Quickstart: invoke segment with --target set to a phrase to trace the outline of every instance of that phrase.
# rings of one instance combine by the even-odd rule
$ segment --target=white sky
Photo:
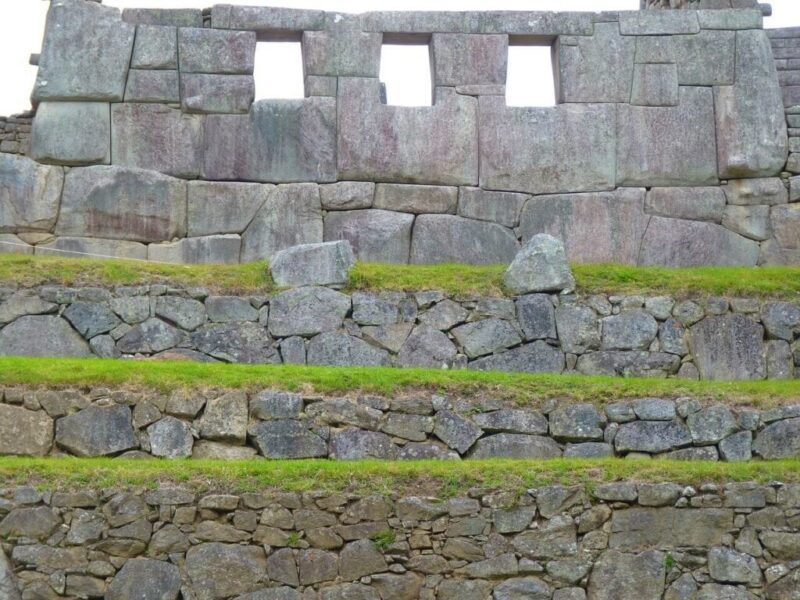
[[[45,15],[49,2],[42,0],[3,0],[5,16],[0,22],[0,108],[0,115],[9,115],[30,107],[29,98],[35,76],[35,67],[28,66],[29,55],[40,51]],[[631,10],[639,9],[639,0],[440,0],[436,3],[429,0],[271,0],[223,0],[226,4],[265,5],[320,9],[331,11],[356,12],[384,10]],[[271,57],[266,49],[264,57],[259,54],[257,73],[257,97],[278,97],[297,94],[302,81],[298,71],[299,53],[284,49]],[[382,69],[407,80],[398,83],[388,82],[389,98],[392,103],[425,103],[430,84],[421,76],[420,68],[408,67],[408,58],[392,57],[385,49]],[[523,84],[514,91],[515,75],[528,73],[533,76],[522,80],[536,80],[536,74],[546,75],[548,84],[550,76],[549,59],[541,51],[538,58],[528,56],[518,60],[512,55],[509,62],[509,102],[528,94],[527,103],[551,103],[551,85],[532,86]],[[773,17],[766,19],[766,27],[800,26],[800,0],[772,0]],[[198,8],[214,5],[214,0],[105,0],[104,4],[121,8],[143,7]],[[294,76],[294,90],[291,83],[271,89],[269,82]],[[260,74],[278,69],[271,77]]]

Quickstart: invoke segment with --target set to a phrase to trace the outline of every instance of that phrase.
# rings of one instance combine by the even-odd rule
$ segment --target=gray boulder
[[[626,350],[647,349],[655,338],[658,332],[658,325],[653,316],[643,311],[630,311],[602,319],[602,348],[606,350]]]
[[[756,454],[766,459],[790,458],[800,455],[800,418],[792,418],[778,421],[768,425],[758,433],[753,444],[753,449]]]
[[[741,314],[726,314],[728,315],[707,317],[690,328],[690,342],[696,365],[703,379],[732,380],[743,380],[764,379],[766,375],[766,367],[763,346],[764,327],[753,320]]]
[[[472,420],[483,430],[491,432],[501,432],[540,435],[546,435],[548,431],[548,420],[540,413],[536,411],[516,409],[502,409],[494,411],[476,414]]]
[[[482,438],[476,442],[469,458],[479,459],[496,458],[535,459],[555,458],[561,456],[562,452],[557,443],[550,438],[541,436],[506,433],[500,433]]]
[[[185,336],[183,332],[159,319],[155,318],[150,318],[128,331],[117,343],[118,351],[125,353],[143,353],[148,354],[161,352],[174,347],[184,340]]]
[[[312,285],[331,286],[345,286],[349,280],[349,274],[355,262],[355,256],[349,242],[345,241],[337,241],[317,244],[307,244],[296,246],[277,252],[270,260],[270,272],[275,283],[280,286],[289,287]]]
[[[736,418],[730,409],[723,405],[717,404],[693,413],[688,416],[686,420],[695,445],[716,444],[737,430]]]
[[[90,348],[84,339],[64,320],[55,316],[23,316],[3,328],[0,332],[0,355],[7,356],[40,356],[63,357],[88,357],[92,355]]]
[[[328,452],[327,445],[321,437],[310,431],[297,420],[278,420],[261,422],[251,427],[249,431],[249,435],[260,454],[267,458],[278,459],[317,458],[326,456]]]
[[[636,421],[629,423],[625,423],[621,425],[614,439],[614,443],[617,451],[622,453],[633,452],[659,453],[691,445],[692,437],[688,428],[678,421]]]
[[[716,581],[726,583],[743,583],[751,585],[758,585],[761,581],[761,570],[756,559],[750,556],[725,547],[716,547],[709,550],[708,557],[709,574]]]
[[[102,304],[94,302],[83,302],[79,301],[71,304],[64,312],[63,315],[84,338],[91,339],[97,335],[111,331],[121,323],[120,319],[108,308]]]
[[[546,294],[532,294],[519,297],[516,302],[516,318],[520,325],[525,341],[530,341],[540,339],[553,339],[557,338],[555,311],[550,297]]]
[[[53,438],[53,420],[43,411],[32,411],[20,406],[13,406],[6,404],[0,404],[0,455],[16,455],[45,456],[51,449]]]
[[[324,332],[333,331],[341,328],[344,319],[351,307],[351,297],[326,288],[309,286],[289,290],[274,297],[270,303],[269,330],[271,334],[279,337],[300,336],[309,336]]]
[[[603,419],[593,404],[576,404],[560,407],[550,413],[549,417],[550,435],[562,441],[577,442],[603,440]]]
[[[564,370],[565,364],[564,353],[557,348],[552,347],[542,340],[539,340],[504,352],[480,358],[469,363],[468,367],[475,370],[541,373],[550,372],[560,373]]]
[[[185,458],[192,455],[193,439],[189,425],[184,421],[168,416],[148,426],[147,431],[150,443],[151,453],[155,456],[169,458]]]
[[[483,432],[475,423],[455,413],[448,410],[442,410],[436,413],[433,433],[448,446],[462,454],[468,451]]]
[[[42,165],[26,157],[9,154],[0,154],[0,232],[4,233],[28,231],[49,231],[55,225],[64,177],[62,168]]]
[[[330,448],[330,457],[338,460],[385,459],[396,459],[398,448],[392,442],[390,437],[382,433],[357,429],[345,429],[334,434],[331,439]]]
[[[266,577],[266,559],[263,548],[256,546],[246,546],[213,542],[200,544],[189,548],[186,557],[186,570],[193,586],[198,600],[214,600],[254,591],[259,588]]]
[[[510,262],[519,249],[519,245],[512,231],[496,223],[474,220],[452,215],[423,214],[417,217],[414,226],[409,263],[416,264],[448,263],[485,264],[505,264]]]
[[[665,566],[665,554],[657,551],[648,551],[637,555],[608,550],[601,555],[595,564],[589,578],[587,598],[591,600],[660,600],[664,591],[666,571]]]
[[[577,364],[577,370],[583,374],[592,375],[622,376],[631,377],[660,377],[677,373],[681,363],[679,356],[662,352],[632,351],[602,351],[585,354],[579,357]]]
[[[324,332],[312,338],[308,345],[307,354],[307,363],[311,365],[346,366],[387,366],[389,362],[389,354],[386,350],[375,347],[360,339],[343,332]]]
[[[530,576],[528,577],[507,579],[494,588],[493,595],[493,600],[550,600],[552,596],[553,592],[552,588],[539,578]]]
[[[129,408],[121,405],[105,406],[92,405],[74,414],[59,419],[56,423],[55,441],[58,446],[77,456],[90,457],[113,455],[137,447],[137,441],[132,424],[131,412]]]
[[[792,342],[794,339],[795,332],[800,331],[800,308],[795,304],[784,302],[768,302],[763,305],[761,312],[761,318],[767,332],[771,337]]]
[[[600,335],[596,313],[591,308],[583,306],[561,305],[555,311],[556,326],[561,347],[566,352],[576,354],[582,354],[590,350],[594,350],[600,348]]]
[[[417,325],[407,337],[397,356],[397,362],[399,366],[408,367],[417,367],[441,369],[451,366],[456,357],[457,352],[456,348],[447,336],[441,332],[425,325]]]
[[[512,292],[516,294],[525,294],[534,292],[571,291],[575,286],[575,281],[568,263],[563,243],[549,234],[537,234],[530,238],[516,256],[506,272],[504,278],[504,285]]]
[[[133,558],[126,561],[109,586],[105,596],[105,600],[127,600],[134,597],[140,600],[177,600],[181,585],[181,579],[178,567],[165,561],[142,558]]]
[[[3,550],[0,548],[0,595],[8,600],[22,600],[17,585],[13,567]]]
[[[521,343],[522,339],[516,329],[509,321],[498,319],[484,319],[459,326],[452,330],[453,337],[463,349],[464,353],[470,358],[475,358],[514,346]]]

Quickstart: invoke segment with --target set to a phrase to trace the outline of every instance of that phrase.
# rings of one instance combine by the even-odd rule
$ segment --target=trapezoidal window
[[[506,106],[529,107],[551,107],[556,105],[555,84],[551,46],[524,42],[514,43],[513,39],[509,43],[506,89]]]
[[[380,79],[385,91],[384,103],[391,105],[404,106],[431,106],[433,97],[430,58],[430,48],[427,40],[420,42],[398,43],[384,43],[381,48]]]
[[[301,43],[297,41],[259,41],[256,46],[254,77],[255,78],[256,100],[273,99],[293,99],[304,98],[304,87]]]

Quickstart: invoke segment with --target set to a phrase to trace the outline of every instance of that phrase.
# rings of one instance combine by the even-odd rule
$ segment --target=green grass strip
[[[0,256],[0,281],[13,282],[26,287],[48,284],[72,286],[111,286],[162,283],[185,287],[204,287],[218,293],[269,293],[275,289],[264,262],[235,265],[166,265],[134,261],[36,257],[9,254]],[[744,296],[800,299],[800,267],[720,267],[686,268],[637,267],[622,265],[574,265],[578,292],[582,294],[607,293],[615,294],[672,295],[678,297],[711,296]],[[445,264],[437,265],[395,265],[358,263],[353,272],[349,288],[355,290],[418,291],[436,289],[456,296],[503,295],[502,278],[506,265],[482,266]]]
[[[584,484],[590,487],[599,483],[615,481],[657,482],[673,481],[688,485],[742,481],[773,482],[800,482],[800,460],[736,463],[609,459],[595,460],[557,459],[539,461],[529,460],[435,461],[401,462],[372,461],[342,462],[322,460],[274,461],[260,460],[242,461],[81,459],[77,458],[45,459],[0,457],[0,486],[31,485],[48,490],[79,490],[87,488],[156,488],[160,486],[177,485],[198,490],[223,490],[238,493],[271,490],[302,491],[313,490],[388,494],[400,491],[406,494],[420,493],[446,497],[462,493],[476,486],[520,491],[541,485],[560,484],[567,485]]]
[[[164,362],[105,359],[68,359],[0,357],[0,386],[70,387],[107,386],[142,387],[167,392],[177,389],[264,389],[269,388],[320,394],[371,393],[387,395],[420,391],[469,396],[490,395],[495,398],[513,400],[522,405],[535,405],[544,399],[565,398],[602,404],[620,399],[652,396],[669,397],[691,396],[700,399],[766,408],[800,401],[800,380],[786,380],[727,382],[663,379],[486,372],[463,370],[455,371],[366,367],[356,368],[277,365],[207,364],[177,361]]]

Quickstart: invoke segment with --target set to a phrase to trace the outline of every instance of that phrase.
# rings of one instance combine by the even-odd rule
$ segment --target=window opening
[[[383,44],[381,51],[380,80],[385,87],[386,99],[386,104],[401,106],[432,106],[432,85],[429,44]]]
[[[256,100],[271,99],[291,99],[304,98],[304,87],[301,43],[297,41],[259,41],[256,46],[255,65],[254,73],[256,93]]]

